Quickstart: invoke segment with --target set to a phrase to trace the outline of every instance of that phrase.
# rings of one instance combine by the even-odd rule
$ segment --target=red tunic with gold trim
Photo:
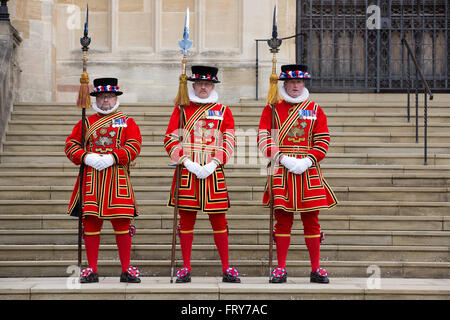
[[[178,130],[179,124],[180,108],[176,106],[171,116],[164,140],[164,145],[171,159],[179,164],[187,158],[202,165],[215,161],[218,165],[214,173],[204,179],[199,179],[183,166],[182,171],[181,183],[179,191],[179,209],[195,211],[201,210],[209,214],[226,212],[230,205],[223,167],[232,155],[235,146],[234,121],[231,111],[227,106],[215,103],[207,104],[198,104],[191,102],[189,106],[183,107],[183,131]],[[174,200],[173,196],[176,185],[176,172],[175,170],[168,206],[174,207]],[[183,135],[183,141],[180,145],[179,134]]]
[[[116,112],[110,115],[103,115],[95,114],[86,118],[86,151],[81,146],[81,120],[76,124],[72,132],[66,140],[65,151],[68,158],[76,165],[80,165],[88,153],[112,154],[116,163],[101,171],[85,165],[83,184],[84,202],[83,215],[94,215],[104,219],[133,217],[137,215],[137,208],[130,178],[129,169],[130,164],[140,154],[142,140],[139,128],[133,119],[120,112]],[[80,211],[79,202],[79,178],[78,176],[69,204],[68,215],[78,216]]]
[[[307,100],[295,105],[289,103],[283,100],[275,105],[275,129],[276,141],[271,134],[271,127],[272,107],[268,104],[262,112],[257,139],[259,148],[266,158],[272,159],[275,164],[273,181],[274,207],[293,212],[299,211],[304,212],[333,207],[338,203],[337,199],[322,174],[319,163],[326,155],[330,141],[330,137],[326,116],[322,109],[314,102]],[[278,162],[281,154],[298,158],[309,157],[313,162],[312,166],[300,175],[294,174]],[[263,198],[264,205],[268,206],[271,199],[267,183]]]

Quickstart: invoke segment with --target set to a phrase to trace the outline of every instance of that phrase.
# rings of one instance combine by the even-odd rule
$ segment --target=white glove
[[[187,159],[183,161],[183,165],[185,166],[187,170],[194,174],[198,177],[202,170],[202,166],[199,164],[188,159]]]
[[[94,153],[89,153],[84,159],[85,164],[97,170],[102,170],[100,169],[103,165],[102,163],[102,159],[101,155]]]
[[[217,163],[214,161],[212,161],[207,164],[203,166],[201,172],[196,176],[200,179],[204,179],[206,178],[214,172],[217,167]]]
[[[312,165],[312,161],[307,157],[300,159],[296,159],[296,163],[295,167],[291,170],[290,171],[295,174],[301,174],[307,170]]]
[[[281,160],[280,159],[280,163],[284,166],[290,171],[294,170],[293,169],[297,164],[297,159],[293,157],[287,156],[283,156]]]
[[[97,170],[101,171],[113,165],[114,163],[114,159],[112,155],[111,154],[107,154],[107,155],[100,156],[101,160],[101,165]]]

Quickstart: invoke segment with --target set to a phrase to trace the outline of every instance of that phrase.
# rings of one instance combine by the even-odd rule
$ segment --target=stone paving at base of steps
[[[322,299],[368,300],[377,299],[395,299],[414,300],[437,299],[450,300],[450,279],[389,278],[378,278],[371,276],[367,278],[330,278],[330,284],[310,283],[309,278],[303,277],[289,277],[287,283],[279,284],[270,284],[267,277],[241,277],[241,284],[223,283],[221,277],[192,277],[192,282],[180,284],[170,282],[170,277],[141,277],[142,282],[138,284],[120,283],[118,277],[99,277],[99,283],[85,284],[78,284],[75,277],[9,278],[0,278],[0,300],[13,299],[49,299],[53,300],[76,299],[100,299],[131,300],[151,299],[164,300],[225,300],[229,299],[240,300],[258,300],[269,299],[273,300]]]

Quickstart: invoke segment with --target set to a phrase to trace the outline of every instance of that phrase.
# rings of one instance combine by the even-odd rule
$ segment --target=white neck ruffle
[[[209,97],[203,99],[196,96],[193,88],[189,88],[189,98],[191,102],[202,104],[213,103],[217,103],[218,99],[218,95],[215,89],[212,90],[209,96]]]
[[[96,102],[92,102],[91,105],[94,110],[98,113],[105,115],[110,114],[116,111],[118,108],[120,104],[118,100],[115,105],[109,110],[105,111],[101,109],[97,106]]]
[[[307,88],[305,87],[304,87],[301,95],[296,98],[291,97],[286,91],[283,85],[279,89],[279,91],[281,96],[286,102],[294,104],[297,104],[306,100],[309,98],[309,92]]]

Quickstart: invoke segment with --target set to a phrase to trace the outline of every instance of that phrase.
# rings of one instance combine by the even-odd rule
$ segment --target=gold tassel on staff
[[[89,108],[91,104],[90,100],[89,77],[88,73],[84,71],[81,75],[80,82],[80,87],[77,102],[77,106],[80,108]]]
[[[186,106],[190,104],[190,101],[188,92],[187,81],[188,79],[186,75],[186,68],[188,49],[192,46],[192,42],[188,40],[189,36],[189,8],[186,9],[184,32],[183,33],[183,40],[178,41],[179,46],[182,50],[183,55],[182,64],[182,70],[181,74],[179,78],[179,87],[177,95],[174,100],[174,104],[178,106]]]
[[[180,106],[186,106],[190,104],[189,96],[188,92],[187,81],[188,78],[186,74],[186,55],[184,55],[182,62],[182,73],[179,78],[179,87],[177,95],[175,99],[174,100],[174,104]]]
[[[267,103],[271,105],[275,105],[277,102],[281,100],[281,97],[279,92],[278,83],[278,76],[276,73],[276,55],[274,52],[272,63],[272,73],[270,76],[270,84],[268,93],[267,98]]]
[[[77,101],[77,106],[80,108],[85,109],[89,108],[91,104],[90,100],[89,83],[89,76],[87,72],[87,53],[89,45],[90,45],[91,39],[88,35],[88,22],[89,12],[88,5],[86,5],[86,18],[84,28],[84,37],[80,38],[80,42],[82,46],[83,56],[83,71],[81,75],[80,82],[80,86],[79,93]]]

